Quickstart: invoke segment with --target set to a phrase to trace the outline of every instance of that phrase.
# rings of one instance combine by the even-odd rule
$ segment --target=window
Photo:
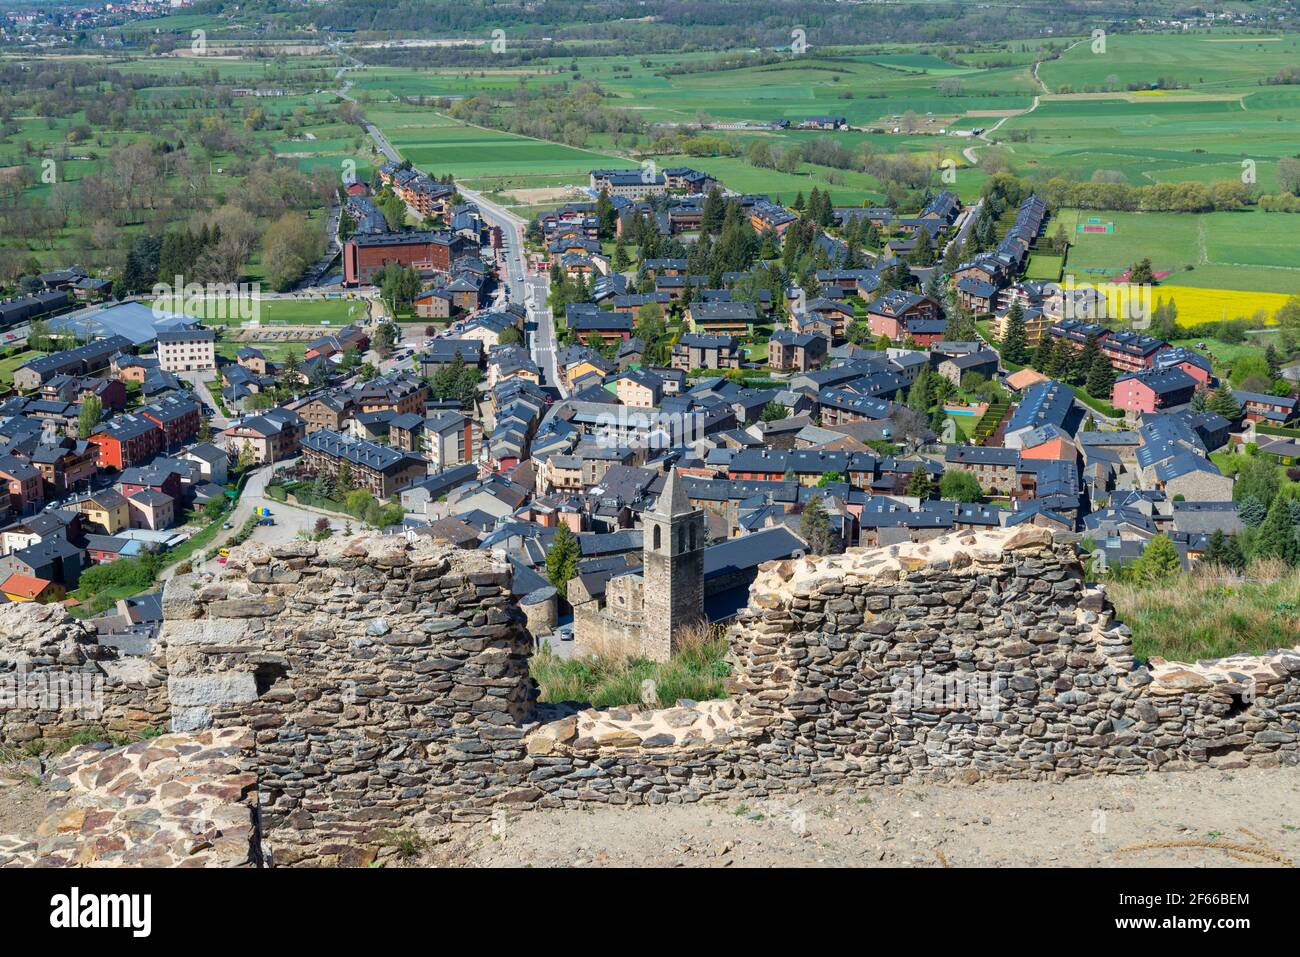
[[[657,552],[661,547],[661,528],[658,524],[653,527],[653,547]]]

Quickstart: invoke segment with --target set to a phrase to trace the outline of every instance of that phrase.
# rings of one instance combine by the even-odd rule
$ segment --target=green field
[[[292,342],[256,341],[236,342],[222,339],[217,342],[216,355],[234,362],[238,353],[243,348],[252,347],[263,353],[268,361],[276,364],[283,363],[288,356],[293,355],[301,361],[307,348],[307,342]]]
[[[1300,217],[1284,213],[1266,213],[1256,209],[1242,212],[1178,213],[1143,213],[1061,210],[1048,229],[1054,233],[1059,222],[1072,242],[1066,271],[1080,281],[1099,282],[1115,276],[1145,257],[1150,258],[1156,271],[1171,273],[1162,282],[1171,285],[1300,295],[1300,258],[1296,254],[1296,233],[1300,226]],[[1113,234],[1077,233],[1074,225],[1079,219],[1094,218],[1115,223]]]
[[[1025,272],[1025,278],[1035,280],[1042,280],[1055,282],[1060,280],[1064,261],[1064,257],[1041,253],[1030,256]]]
[[[1257,35],[1203,32],[1190,35],[1113,34],[1105,38],[1104,50],[1094,53],[1092,40],[1081,43],[1056,60],[1048,61],[1040,68],[1040,76],[1051,91],[1067,87],[1075,92],[1107,90],[1107,80],[1113,76],[1123,89],[1127,84],[1147,85],[1161,81],[1174,81],[1195,90],[1211,90],[1253,84],[1258,76],[1271,74],[1300,62],[1300,37],[1270,33]]]
[[[319,325],[340,326],[365,319],[366,303],[361,300],[335,299],[263,299],[253,304],[263,326],[286,325]],[[211,319],[218,325],[242,325],[247,323],[230,317],[230,310],[226,309],[224,316],[221,311],[226,304],[200,303],[186,306],[181,310],[202,319]],[[168,312],[172,306],[165,300],[160,300],[156,307]]]
[[[1266,83],[1274,74],[1297,61],[1300,42],[1294,35],[1275,41],[1229,33],[1119,34],[1108,37],[1105,53],[1095,54],[1086,40],[1039,68],[1048,96],[1032,74],[1034,55],[1030,45],[956,51],[916,45],[827,49],[788,61],[719,69],[717,52],[547,60],[495,71],[378,67],[361,72],[357,87],[373,97],[367,112],[408,159],[431,172],[492,179],[479,187],[559,186],[592,165],[640,159],[623,136],[591,131],[582,150],[447,128],[449,120],[431,108],[397,103],[396,97],[462,98],[484,93],[505,103],[512,89],[543,90],[581,81],[598,83],[605,95],[601,106],[632,112],[648,125],[639,145],[664,132],[694,133],[702,122],[708,134],[728,139],[742,156],[656,155],[659,165],[687,164],[719,176],[732,189],[791,197],[814,187],[831,190],[838,203],[880,202],[883,186],[860,168],[841,169],[803,164],[795,174],[752,166],[742,153],[756,139],[782,149],[827,133],[752,127],[824,114],[843,115],[858,130],[828,134],[854,153],[920,156],[936,170],[944,159],[957,164],[956,192],[967,198],[977,195],[986,177],[963,156],[963,149],[988,150],[987,142],[948,134],[1002,124],[993,137],[1017,173],[1089,178],[1100,171],[1135,184],[1192,180],[1205,182],[1242,176],[1242,160],[1251,160],[1260,191],[1276,191],[1276,160],[1297,152],[1296,126],[1300,121],[1300,87]],[[1253,263],[1264,251],[1224,249],[1202,258],[1204,263]]]
[[[1300,61],[1300,41],[1293,35],[1271,38],[1222,33],[1187,35],[1116,34],[1106,37],[1105,51],[1095,52],[1088,40],[1040,66],[1040,77],[1050,92],[1032,112],[1008,120],[999,133],[1011,138],[1015,164],[1024,171],[1043,170],[1087,179],[1099,171],[1121,174],[1131,185],[1172,181],[1209,181],[1242,176],[1242,160],[1253,160],[1257,184],[1264,191],[1276,190],[1275,160],[1296,153],[1295,123],[1300,122],[1300,90],[1293,85],[1269,85],[1270,78]]]

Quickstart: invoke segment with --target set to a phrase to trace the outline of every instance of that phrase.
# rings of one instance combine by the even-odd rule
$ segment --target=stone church
[[[683,630],[704,620],[704,552],[707,538],[704,511],[691,505],[676,469],[672,469],[654,508],[643,514],[643,549],[641,570],[616,576],[608,580],[603,601],[588,595],[576,578],[570,585],[570,599],[574,606],[574,654],[580,657],[614,649],[630,649],[652,660],[668,660],[677,650]]]

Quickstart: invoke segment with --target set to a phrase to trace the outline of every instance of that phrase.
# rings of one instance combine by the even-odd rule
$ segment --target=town
[[[141,301],[113,302],[107,283],[72,267],[36,276],[40,290],[2,305],[11,324],[58,345],[13,370],[13,392],[0,409],[9,518],[0,533],[0,590],[9,601],[63,602],[130,642],[160,623],[155,581],[205,561],[223,563],[232,544],[326,536],[370,526],[505,555],[538,640],[559,657],[588,656],[617,638],[652,660],[670,660],[687,623],[724,624],[743,605],[760,564],[793,556],[926,540],[957,530],[1039,526],[1082,537],[1094,569],[1189,568],[1200,560],[1244,562],[1237,533],[1269,526],[1276,465],[1296,459],[1294,368],[1277,369],[1268,393],[1234,388],[1214,376],[1208,357],[1141,331],[1147,322],[1112,323],[1105,291],[1022,278],[1025,261],[1053,229],[1051,209],[1009,176],[996,179],[974,205],[938,190],[917,210],[838,206],[820,191],[784,207],[767,195],[741,195],[693,168],[591,170],[588,202],[568,203],[523,225],[496,204],[468,202],[452,184],[393,160],[344,190],[352,232],[340,245],[344,287],[381,300],[399,285],[415,321],[376,320],[336,327],[275,363],[254,345],[219,357],[217,329]],[[377,205],[395,196],[426,229],[390,230]],[[998,241],[979,243],[993,209],[1001,208]],[[1226,451],[1242,468],[1226,475],[1215,462]]]

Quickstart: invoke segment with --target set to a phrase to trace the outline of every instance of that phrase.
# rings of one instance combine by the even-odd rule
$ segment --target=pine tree
[[[1048,370],[1041,370],[1051,378],[1062,381],[1069,379],[1074,358],[1074,349],[1063,340],[1054,345]]]
[[[1047,375],[1054,357],[1054,339],[1049,335],[1043,334],[1030,360],[1029,364],[1035,369]]]
[[[1013,305],[1008,313],[1006,327],[1007,331],[1002,343],[1002,354],[1004,359],[1015,364],[1026,364],[1028,356],[1028,350],[1023,309],[1018,303]]]
[[[1207,402],[1206,409],[1222,416],[1233,422],[1241,416],[1242,410],[1226,381],[1221,381]]]
[[[1254,541],[1252,558],[1276,558],[1294,566],[1300,559],[1300,545],[1297,541],[1287,502],[1279,495],[1274,500],[1263,523],[1259,527],[1258,533]]]
[[[823,504],[820,494],[814,493],[810,497],[804,509],[801,520],[801,534],[807,543],[811,553],[815,555],[826,555],[832,550],[833,540],[830,527],[829,517]]]
[[[1097,335],[1088,335],[1083,348],[1077,357],[1076,372],[1072,378],[1076,378],[1086,387],[1086,381],[1092,372],[1093,364],[1101,354],[1098,342]]]
[[[1243,570],[1246,564],[1244,554],[1240,545],[1237,534],[1228,536],[1225,548],[1223,564],[1235,570]]]
[[[1238,514],[1243,524],[1248,528],[1258,528],[1263,522],[1267,514],[1267,509],[1259,499],[1252,495],[1247,495],[1240,500],[1238,508]]]
[[[1199,561],[1202,564],[1211,565],[1234,570],[1240,570],[1244,565],[1243,557],[1235,535],[1229,536],[1220,529],[1216,529],[1211,535]]]
[[[580,552],[578,541],[566,525],[561,524],[558,528],[546,557],[547,573],[548,579],[561,595],[567,598],[567,585],[577,574],[577,563]]]
[[[930,481],[927,473],[923,465],[918,463],[911,474],[904,494],[926,500],[930,492]]]
[[[924,414],[928,412],[931,404],[931,397],[930,374],[928,366],[922,366],[917,373],[908,393],[907,402],[908,407],[916,412]]]
[[[1137,564],[1136,572],[1142,581],[1150,583],[1161,581],[1178,573],[1181,568],[1180,556],[1177,549],[1167,535],[1162,533],[1155,536],[1148,542]]]
[[[1098,352],[1088,369],[1085,381],[1085,389],[1092,396],[1099,399],[1109,400],[1112,395],[1115,378],[1115,370],[1104,354]]]

